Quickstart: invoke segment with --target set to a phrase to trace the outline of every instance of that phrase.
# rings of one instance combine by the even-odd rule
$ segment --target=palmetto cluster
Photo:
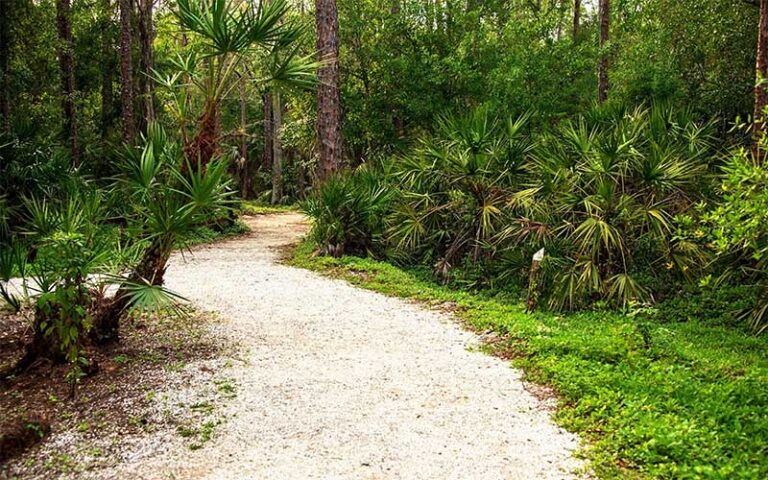
[[[704,263],[700,244],[682,227],[708,180],[712,155],[711,124],[698,125],[688,112],[658,106],[629,109],[603,107],[577,119],[533,130],[526,116],[502,120],[483,108],[466,115],[442,118],[435,132],[406,155],[385,163],[380,175],[394,197],[385,220],[385,234],[381,236],[381,249],[397,260],[432,264],[437,275],[447,281],[458,266],[482,271],[492,282],[526,278],[533,253],[543,248],[547,253],[543,266],[545,292],[553,309],[576,309],[595,301],[607,301],[622,308],[633,302],[651,302],[669,276],[685,276]],[[316,231],[327,227],[316,206],[307,212],[316,219]],[[368,209],[367,203],[345,204],[352,212]],[[326,190],[321,190],[313,202],[322,204]]]
[[[630,301],[650,301],[666,269],[685,275],[703,263],[699,245],[678,231],[680,216],[689,213],[706,181],[712,154],[710,125],[698,125],[684,112],[657,107],[612,111],[564,123],[556,131],[544,135],[528,170],[530,187],[525,212],[544,227],[541,244],[556,254],[552,259],[552,304],[561,308],[574,308],[598,297],[625,307]]]
[[[64,193],[42,194],[26,198],[15,212],[17,227],[10,231],[3,215],[0,242],[0,293],[5,301],[18,310],[28,303],[34,316],[32,325],[35,336],[24,358],[8,374],[18,373],[40,357],[69,361],[74,367],[79,365],[81,348],[90,338],[97,341],[116,340],[121,316],[132,308],[172,308],[180,298],[163,287],[163,276],[168,259],[174,248],[183,246],[183,240],[190,232],[227,208],[231,190],[226,179],[226,160],[212,160],[205,169],[185,163],[179,143],[171,139],[158,126],[151,126],[142,148],[127,150],[117,167],[120,173],[105,186],[85,181],[68,185]]]

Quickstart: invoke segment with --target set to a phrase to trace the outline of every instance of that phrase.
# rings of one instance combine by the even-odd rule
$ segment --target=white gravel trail
[[[287,214],[247,218],[254,232],[245,237],[198,249],[173,259],[167,275],[168,286],[189,298],[199,307],[218,312],[224,318],[224,329],[246,347],[246,362],[227,369],[226,376],[235,380],[238,395],[226,406],[226,420],[201,450],[191,451],[183,442],[170,442],[165,448],[118,468],[117,478],[232,479],[368,479],[459,480],[482,479],[571,479],[582,464],[571,456],[579,439],[554,425],[545,406],[525,389],[520,372],[509,367],[507,362],[471,350],[479,343],[478,337],[461,329],[449,315],[430,311],[402,300],[390,298],[306,271],[279,265],[277,248],[297,241],[306,228],[300,215]]]

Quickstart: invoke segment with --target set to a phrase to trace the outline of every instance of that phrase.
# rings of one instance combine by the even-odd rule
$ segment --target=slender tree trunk
[[[135,137],[134,100],[133,81],[132,46],[132,30],[131,26],[132,14],[132,0],[119,0],[120,14],[120,65],[121,87],[121,112],[123,141],[127,144],[132,144]]]
[[[339,74],[339,58],[338,17],[335,0],[316,0],[317,48],[319,59],[324,65],[318,69],[318,86],[317,135],[319,150],[319,161],[317,177],[320,182],[324,181],[334,172],[341,168],[342,162],[341,109]]]
[[[267,92],[262,95],[264,114],[264,148],[262,162],[262,168],[265,173],[271,171],[273,162],[273,139],[274,121],[272,111],[272,95]]]
[[[151,75],[154,67],[153,58],[153,41],[154,37],[153,22],[153,5],[155,0],[137,0],[139,4],[140,17],[139,22],[139,34],[141,58],[140,84],[146,122],[149,124],[155,122],[154,95],[154,86]]]
[[[114,57],[112,49],[113,41],[111,20],[112,14],[112,5],[111,0],[101,0],[102,13],[101,30],[102,52],[102,60],[101,71],[102,75],[101,94],[101,121],[100,130],[102,138],[106,137],[112,124],[114,116],[113,107],[113,83]]]
[[[283,180],[282,176],[283,164],[283,153],[281,137],[282,125],[282,101],[280,92],[274,91],[271,95],[272,99],[273,131],[273,139],[272,144],[273,148],[272,177],[272,193],[271,204],[276,205],[282,201],[283,195]]]
[[[603,104],[608,98],[609,87],[610,88],[608,71],[609,65],[609,54],[604,50],[610,38],[610,0],[600,0],[599,7],[600,29],[600,36],[599,43],[601,50],[601,54],[598,71],[598,101]]]
[[[10,44],[11,38],[10,31],[12,2],[8,2],[0,0],[0,129],[6,133],[10,132]]]
[[[300,201],[305,199],[306,185],[306,172],[304,164],[299,157],[299,161],[297,171],[297,197]]]
[[[577,41],[580,29],[581,14],[582,0],[574,0],[573,28],[573,39],[575,43]]]
[[[250,198],[251,184],[251,172],[248,151],[247,119],[246,86],[245,77],[241,76],[239,80],[239,96],[240,118],[240,163],[239,174],[241,195],[244,200]]]
[[[70,0],[56,0],[56,16],[59,47],[58,51],[63,96],[63,108],[65,120],[65,125],[70,146],[72,164],[76,167],[80,165],[76,116],[74,62],[71,22],[71,15]]]
[[[762,162],[763,153],[760,144],[766,133],[766,126],[765,111],[768,101],[768,0],[760,0],[760,12],[759,27],[756,60],[756,77],[754,115],[753,146],[752,148],[755,158]]]

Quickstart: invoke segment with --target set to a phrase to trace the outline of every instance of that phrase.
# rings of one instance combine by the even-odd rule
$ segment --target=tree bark
[[[113,122],[114,117],[113,100],[113,70],[115,65],[113,53],[112,49],[114,40],[112,36],[112,5],[111,0],[102,0],[101,5],[102,11],[101,32],[102,50],[101,71],[102,75],[101,94],[101,120],[100,131],[102,138],[106,137]]]
[[[273,149],[272,168],[272,193],[271,204],[276,205],[281,203],[283,196],[283,180],[282,176],[283,164],[283,153],[281,137],[282,127],[282,101],[280,91],[275,91],[271,93],[272,101],[272,106],[273,126],[272,130],[273,136],[272,145]]]
[[[757,160],[762,161],[763,153],[761,146],[762,140],[766,133],[766,127],[765,110],[768,103],[768,59],[768,0],[760,0],[760,10],[758,40],[756,52],[756,85],[754,91],[755,98],[754,113],[753,144],[752,148],[754,156]]]
[[[272,95],[267,92],[262,95],[264,114],[264,148],[262,162],[262,167],[264,172],[268,172],[272,170],[273,156],[273,137],[274,121],[272,113]]]
[[[600,37],[599,42],[601,53],[598,70],[598,101],[603,104],[608,98],[608,93],[610,88],[608,71],[609,65],[609,56],[605,49],[610,37],[610,0],[600,0],[599,7],[600,31]]]
[[[574,0],[573,28],[573,39],[575,43],[577,41],[580,29],[581,14],[582,0]]]
[[[322,182],[342,167],[341,106],[339,76],[339,58],[338,17],[335,0],[316,0],[317,49],[319,60],[324,63],[318,70],[318,84],[317,136],[319,152],[319,162],[317,174],[318,181]]]
[[[80,162],[79,153],[76,115],[74,63],[73,44],[72,40],[70,0],[56,0],[56,18],[59,47],[58,52],[63,98],[62,103],[65,121],[65,128],[70,146],[71,159],[73,166],[78,167]]]
[[[247,117],[246,88],[245,76],[241,76],[239,80],[239,96],[240,118],[240,147],[239,174],[241,197],[246,200],[250,197],[251,185],[251,172],[248,152]]]
[[[194,135],[183,148],[185,156],[190,165],[203,171],[210,162],[220,154],[220,106],[218,100],[208,98],[204,106],[203,112],[196,122],[196,131]],[[183,164],[183,170],[186,170],[187,164]]]
[[[10,44],[11,38],[10,31],[12,2],[8,2],[0,0],[0,128],[3,132],[10,133]]]
[[[93,327],[91,331],[91,337],[97,344],[105,344],[119,341],[119,325],[122,317],[129,305],[130,300],[129,289],[127,285],[121,285],[115,295],[93,314]],[[128,280],[134,283],[147,282],[152,285],[159,286],[164,284],[164,276],[167,268],[167,264],[173,249],[174,237],[163,237],[155,239],[143,255],[142,259]]]
[[[141,58],[140,84],[146,122],[149,124],[155,122],[154,95],[154,86],[151,75],[154,67],[153,56],[153,41],[154,37],[153,22],[153,5],[155,0],[137,0],[139,3],[139,8],[140,16],[138,24],[139,28],[139,38]]]
[[[129,145],[133,143],[135,136],[134,100],[133,81],[132,48],[133,41],[131,24],[132,20],[132,0],[119,0],[120,14],[120,66],[121,88],[121,107],[122,133],[123,141]]]

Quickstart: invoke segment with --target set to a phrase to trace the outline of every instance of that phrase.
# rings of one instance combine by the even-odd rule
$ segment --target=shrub
[[[740,282],[752,284],[763,292],[752,308],[742,310],[742,317],[749,318],[754,331],[759,333],[768,328],[768,244],[768,171],[762,163],[743,149],[732,154],[723,168],[722,183],[720,189],[720,203],[706,214],[705,221],[709,228],[711,245],[718,254],[721,263],[725,268],[720,280],[736,279]]]
[[[712,153],[710,124],[698,125],[685,113],[661,107],[625,111],[618,109],[611,111],[597,110],[593,115],[562,123],[554,132],[545,134],[530,169],[532,185],[526,204],[527,217],[542,225],[541,245],[551,250],[551,305],[559,309],[573,309],[595,300],[606,300],[624,308],[631,302],[651,302],[654,298],[654,280],[641,282],[638,273],[661,269],[672,270],[685,277],[703,263],[703,252],[695,240],[680,227],[689,222],[688,215],[706,183]]]
[[[526,132],[527,116],[502,122],[485,109],[480,109],[468,115],[442,118],[436,135],[422,141],[421,145],[406,157],[396,160],[393,165],[393,175],[398,187],[398,200],[389,221],[388,236],[394,256],[420,261],[435,262],[435,272],[446,280],[452,268],[469,260],[471,264],[477,264],[481,259],[494,256],[499,245],[499,236],[509,220],[507,212],[510,206],[512,189],[523,185],[525,169],[535,144]]]
[[[163,129],[155,125],[150,127],[142,148],[128,151],[122,161],[116,188],[126,203],[121,215],[125,220],[125,233],[140,249],[137,261],[123,268],[128,280],[121,283],[116,294],[99,311],[94,320],[94,335],[99,342],[115,341],[118,336],[119,320],[127,309],[143,301],[154,302],[162,288],[167,263],[174,249],[185,244],[194,230],[222,217],[230,208],[232,194],[227,177],[227,159],[213,156],[205,165],[202,161],[194,165],[185,161],[180,143],[168,137]]]
[[[323,255],[340,256],[345,254],[358,255],[376,255],[382,252],[382,240],[385,227],[384,218],[390,205],[392,194],[390,187],[384,182],[382,174],[371,168],[362,168],[352,173],[339,175],[330,178],[305,201],[300,204],[301,209],[313,220],[313,226],[310,234]]]
[[[0,296],[18,310],[24,302],[32,304],[34,312],[33,329],[34,338],[22,360],[5,376],[23,371],[39,357],[68,362],[73,380],[77,380],[83,361],[81,353],[89,338],[115,340],[120,317],[129,309],[165,308],[175,306],[180,297],[163,288],[163,277],[168,259],[174,248],[190,240],[190,233],[208,224],[211,218],[218,218],[227,207],[230,192],[226,179],[226,161],[214,158],[205,168],[184,164],[179,144],[169,139],[160,128],[151,127],[143,148],[126,152],[121,168],[123,173],[107,188],[100,188],[83,181],[72,182],[64,192],[28,197],[17,214],[24,224],[8,232],[0,247]],[[110,286],[118,286],[115,297],[107,299],[104,294]],[[11,282],[13,276],[21,277],[21,291]]]
[[[332,179],[304,207],[315,223],[312,235],[323,253],[334,255],[378,253],[382,250],[392,259],[405,263],[429,264],[443,281],[454,279],[470,285],[506,285],[526,281],[533,252],[546,248],[542,284],[551,307],[558,310],[579,309],[599,301],[624,309],[634,303],[653,303],[674,285],[694,276],[707,260],[695,218],[695,205],[711,187],[713,154],[712,123],[698,124],[689,112],[663,106],[641,107],[631,110],[621,106],[595,108],[587,114],[533,134],[527,127],[528,116],[502,120],[483,107],[468,114],[441,118],[435,133],[425,138],[410,153],[383,163],[392,194],[381,177],[364,172]]]
[[[33,340],[24,356],[15,368],[4,374],[13,374],[22,371],[40,357],[66,362],[71,366],[69,375],[74,387],[85,361],[82,357],[84,343],[92,326],[92,290],[97,289],[120,271],[120,267],[133,259],[130,249],[123,245],[114,225],[109,225],[111,192],[85,184],[68,190],[64,196],[30,197],[20,208],[20,214],[24,221],[22,235],[13,235],[0,249],[0,263],[2,274],[0,289],[5,300],[18,310],[25,303],[30,303],[34,312],[32,328]],[[18,276],[21,283],[10,288],[12,276]]]

